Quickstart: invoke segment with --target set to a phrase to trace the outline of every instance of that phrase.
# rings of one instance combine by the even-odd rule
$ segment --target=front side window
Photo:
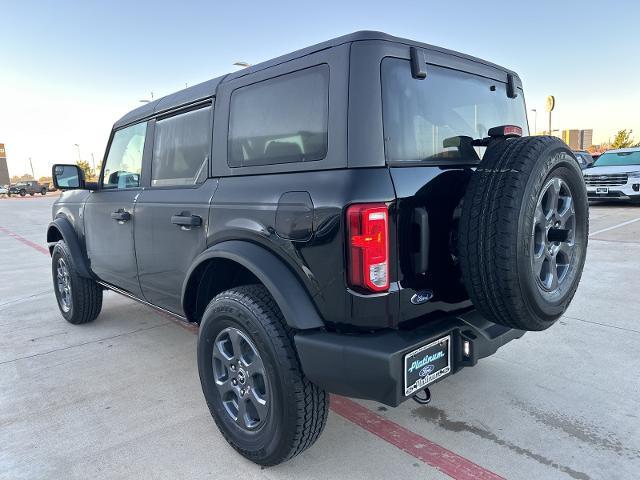
[[[321,65],[260,82],[235,90],[231,97],[229,128],[229,164],[234,167],[277,164],[282,163],[314,161],[324,158],[327,152],[328,136],[329,66]]]
[[[411,76],[410,61],[396,58],[385,58],[381,65],[384,134],[387,160],[391,162],[452,161],[479,161],[486,147],[475,147],[475,154],[465,159],[464,149],[456,147],[456,137],[469,137],[476,139],[487,137],[489,128],[504,125],[515,125],[521,127],[525,135],[528,133],[523,96],[521,91],[516,98],[508,98],[505,83],[472,74],[431,65],[427,67],[427,78],[418,80]]]
[[[147,123],[144,122],[116,131],[114,135],[106,161],[102,181],[102,188],[107,189],[113,189],[136,188],[140,186],[140,178],[146,131]]]
[[[209,106],[156,121],[151,176],[152,186],[169,186],[192,185],[200,183],[206,179],[212,132],[211,127],[211,116],[212,108]]]

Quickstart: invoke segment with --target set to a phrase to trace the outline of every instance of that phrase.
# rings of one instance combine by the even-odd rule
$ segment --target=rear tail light
[[[503,125],[496,127],[490,128],[488,132],[489,137],[521,137],[523,133],[522,128],[518,126],[512,125]]]
[[[376,292],[386,291],[389,287],[388,209],[384,203],[377,204],[356,204],[347,208],[347,229],[349,253],[349,281],[352,286],[359,287]]]

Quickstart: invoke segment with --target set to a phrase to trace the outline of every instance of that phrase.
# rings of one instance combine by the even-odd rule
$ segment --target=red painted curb
[[[348,420],[425,463],[437,469],[443,473],[457,480],[504,480],[504,478],[437,444],[373,412],[367,408],[349,399],[335,395],[331,395],[331,410]]]
[[[17,240],[44,254],[49,255],[49,250],[45,247],[29,240],[17,234],[16,234],[5,228],[0,226],[0,231]]]
[[[341,396],[331,395],[331,410],[347,420],[371,433],[456,480],[505,480],[504,478],[441,446],[377,414],[356,402]],[[48,249],[6,229],[0,226],[0,231],[34,249],[44,254],[50,255]],[[182,321],[164,312],[157,312],[197,336],[198,330],[197,326]]]

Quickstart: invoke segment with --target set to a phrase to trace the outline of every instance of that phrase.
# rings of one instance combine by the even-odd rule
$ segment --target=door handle
[[[120,222],[125,222],[130,220],[132,215],[128,212],[123,210],[119,210],[111,213],[111,218]]]
[[[186,227],[198,227],[202,225],[202,218],[197,215],[190,215],[186,213],[180,213],[171,217],[171,223],[181,226]]]

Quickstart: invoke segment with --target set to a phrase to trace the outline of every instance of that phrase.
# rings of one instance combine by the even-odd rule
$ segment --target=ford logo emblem
[[[603,175],[598,178],[601,180],[607,180],[608,178],[607,176]]]
[[[432,291],[430,290],[422,290],[417,292],[412,296],[410,300],[412,304],[417,305],[419,305],[427,302],[432,299],[434,295]]]
[[[433,364],[429,364],[421,369],[419,373],[420,378],[421,377],[425,377],[433,372],[435,368]]]

